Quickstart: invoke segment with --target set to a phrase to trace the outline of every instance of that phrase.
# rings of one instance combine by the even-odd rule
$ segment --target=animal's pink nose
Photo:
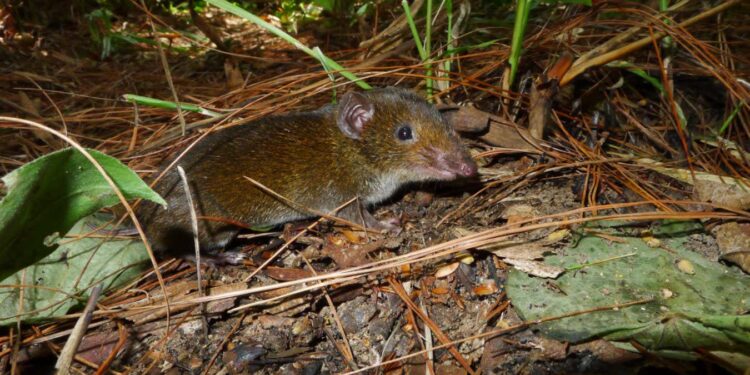
[[[458,176],[465,177],[469,177],[474,176],[477,172],[477,168],[476,163],[467,155],[441,153],[438,157],[438,164],[442,166],[442,168],[451,172]]]
[[[463,161],[459,163],[457,167],[457,171],[459,175],[465,177],[469,177],[474,176],[477,172],[478,169],[476,164],[471,160],[469,161]]]

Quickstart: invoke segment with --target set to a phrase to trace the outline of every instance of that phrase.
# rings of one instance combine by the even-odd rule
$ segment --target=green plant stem
[[[428,97],[432,98],[433,92],[433,78],[432,80],[433,73],[431,55],[431,38],[432,28],[433,6],[433,0],[427,0],[425,22],[425,54],[427,55],[427,59],[423,59],[426,77],[425,82]]]
[[[174,110],[176,110],[178,106],[175,102],[161,100],[143,96],[131,94],[124,94],[123,99],[130,102],[151,107]],[[179,108],[185,111],[199,113],[208,117],[217,118],[222,116],[222,114],[203,108],[199,106],[187,103],[179,103]]]
[[[335,77],[329,66],[325,63],[325,57],[322,51],[319,47],[314,47],[313,50],[316,56],[321,63],[323,67],[330,79],[332,84],[335,83]],[[332,90],[332,99],[333,103],[337,103],[337,94],[335,84]]]
[[[666,36],[666,37],[662,39],[661,44],[663,49],[669,49],[673,45],[671,36]],[[668,11],[669,7],[669,0],[659,0],[659,6],[660,12],[664,13]],[[666,24],[670,24],[670,21],[665,16],[664,21]]]
[[[402,0],[402,6],[405,12],[406,19],[410,29],[421,60],[424,64],[427,71],[426,85],[431,98],[432,87],[431,70],[431,63],[429,63],[429,55],[422,42],[418,32],[413,18],[411,14],[411,10],[406,0]],[[428,6],[431,14],[431,0],[428,0]],[[427,21],[427,25],[431,22]]]
[[[453,51],[455,50],[453,43],[453,21],[452,17],[453,11],[452,0],[446,0],[445,4],[446,8],[447,24],[447,29],[446,48],[448,51],[448,58],[444,63],[443,67],[444,73],[444,77],[447,78],[451,70],[451,62],[455,55]]]
[[[531,7],[530,0],[517,0],[514,28],[512,39],[511,50],[509,60],[511,67],[509,83],[512,85],[516,76],[520,59],[527,22]]]
[[[413,18],[411,14],[410,6],[408,4],[406,0],[402,0],[402,6],[404,9],[406,18],[419,54],[420,55],[420,59],[425,60],[426,56],[425,50],[418,32]]]
[[[634,256],[638,253],[629,253],[619,256],[617,256],[592,262],[581,264],[572,265],[565,268],[566,271],[570,271],[577,270],[587,267],[624,258]]]
[[[723,135],[723,134],[728,128],[740,110],[745,104],[745,102],[743,101],[738,103],[735,107],[733,111],[726,119],[719,130],[719,135]]]

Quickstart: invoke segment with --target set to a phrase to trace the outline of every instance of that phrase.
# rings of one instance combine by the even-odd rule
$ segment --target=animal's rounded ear
[[[349,92],[342,97],[338,105],[338,109],[337,124],[341,131],[348,137],[354,139],[360,139],[366,124],[374,116],[374,107],[368,98],[361,94],[356,92]]]

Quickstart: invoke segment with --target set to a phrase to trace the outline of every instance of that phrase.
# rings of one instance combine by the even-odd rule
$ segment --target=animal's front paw
[[[201,265],[207,266],[210,268],[216,268],[227,265],[242,265],[244,260],[247,259],[247,255],[238,251],[225,251],[223,252],[219,252],[206,254],[202,253],[200,261]],[[192,254],[186,254],[182,257],[196,263],[196,257]]]
[[[383,220],[377,221],[377,225],[376,229],[398,235],[402,231],[402,227],[399,218],[394,217],[392,218],[388,218]]]

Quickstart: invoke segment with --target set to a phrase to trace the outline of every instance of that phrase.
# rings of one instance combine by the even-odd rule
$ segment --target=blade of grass
[[[467,45],[455,48],[447,49],[441,57],[449,56],[453,56],[458,53],[465,52],[477,49],[483,49],[491,46],[500,41],[500,39],[493,39],[488,41],[480,43],[473,45]]]
[[[671,36],[667,36],[661,40],[661,44],[662,48],[666,50],[671,49],[673,45],[674,45]],[[669,10],[669,0],[659,0],[659,6],[660,12],[665,13]],[[663,21],[667,24],[671,24],[670,20],[665,17]]]
[[[426,85],[431,98],[432,89],[431,68],[431,64],[428,63],[429,58],[429,54],[421,40],[409,5],[406,0],[402,0],[401,4],[405,12],[406,19],[410,29],[421,60],[425,65],[427,72]],[[431,0],[428,0],[428,7],[431,7]],[[428,18],[427,24],[430,23]]]
[[[427,55],[426,55],[424,47],[418,32],[413,18],[411,14],[411,10],[409,5],[406,0],[402,0],[401,4],[405,12],[406,19],[412,34],[420,59],[425,60]]]
[[[206,2],[219,8],[243,18],[261,27],[267,31],[286,41],[302,51],[315,58],[318,58],[313,50],[303,44],[287,33],[244,9],[225,0],[206,0]],[[324,55],[322,56],[327,66],[331,68],[363,89],[368,90],[372,87],[352,73],[348,71],[338,63]]]
[[[723,123],[720,129],[718,134],[721,135],[725,132],[736,116],[741,109],[746,103],[747,102],[743,101],[737,104],[732,112],[726,119]]]
[[[313,49],[314,54],[315,52],[316,57],[320,62],[327,74],[332,83],[336,82],[335,81],[335,77],[333,73],[328,65],[325,60],[325,56],[320,48],[316,46]],[[337,100],[337,96],[335,84],[332,89],[332,101],[335,103]]]
[[[451,62],[455,55],[456,47],[452,44],[454,43],[453,34],[453,5],[452,0],[445,0],[445,4],[447,20],[447,27],[446,46],[448,59],[446,59],[443,65],[443,77],[446,78],[448,77],[451,70]]]
[[[430,58],[431,54],[431,40],[432,26],[433,0],[427,0],[426,5],[425,28],[425,53],[428,59],[422,59],[425,67],[425,73],[427,77],[425,81],[428,97],[432,97],[433,93],[433,81],[432,77],[433,73],[432,67],[432,63]]]
[[[122,96],[126,101],[152,107],[159,108],[176,110],[179,104],[179,108],[185,111],[193,112],[214,118],[223,116],[222,114],[206,109],[196,105],[185,103],[177,103],[170,101],[166,101],[143,96],[131,94],[126,94]]]
[[[531,0],[517,0],[514,28],[512,38],[511,50],[509,58],[509,63],[511,67],[509,82],[511,87],[517,74],[518,66],[520,61],[521,51],[523,47],[523,42],[529,15],[531,8]]]

